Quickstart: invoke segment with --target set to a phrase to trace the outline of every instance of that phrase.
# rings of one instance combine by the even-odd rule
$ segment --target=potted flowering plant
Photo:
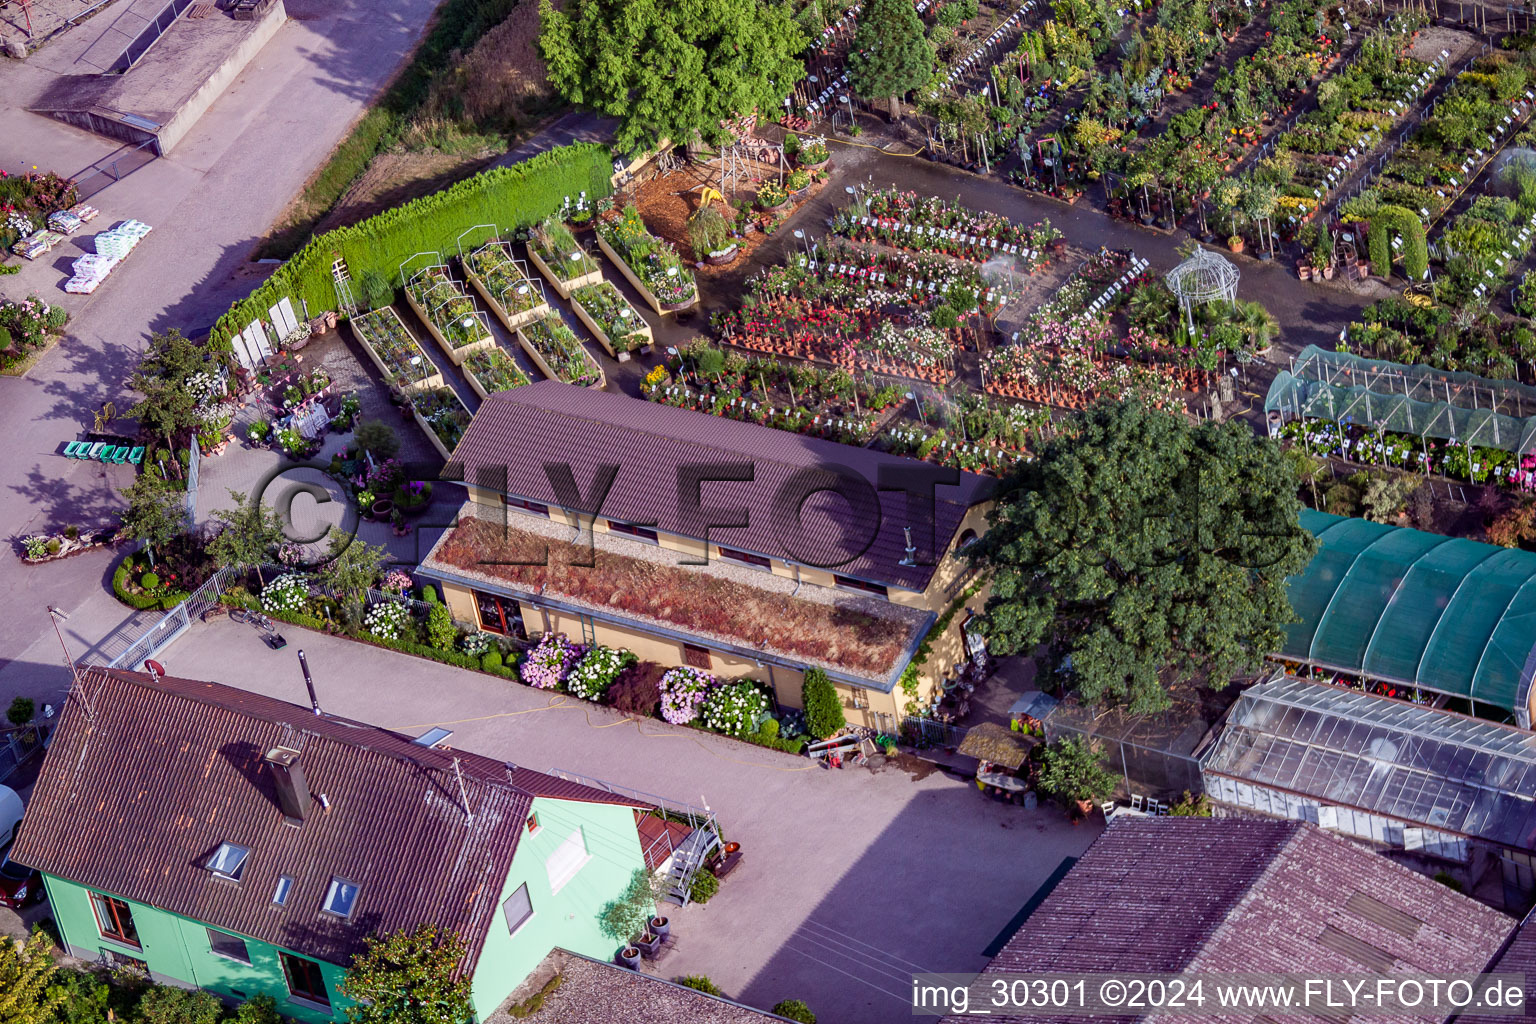
[[[782,209],[788,202],[789,195],[784,188],[776,182],[768,181],[759,187],[756,197],[756,204],[759,209],[766,211],[776,211]]]

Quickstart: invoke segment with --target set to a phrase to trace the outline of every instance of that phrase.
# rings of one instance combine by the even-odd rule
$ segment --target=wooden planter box
[[[695,280],[694,297],[690,302],[665,307],[640,280],[623,259],[608,245],[600,232],[597,232],[597,238],[600,249],[618,268],[624,276],[635,288],[659,316],[696,306],[699,300],[697,286]]]
[[[451,454],[431,426],[413,406],[411,412],[414,420],[422,430],[436,451],[441,455],[445,462],[450,460]]]
[[[630,351],[619,351],[595,320],[586,311],[578,299],[572,298],[570,302],[578,318],[599,342],[610,356],[620,361],[627,361],[630,357]],[[652,328],[636,310],[636,316],[639,320],[639,325],[634,333],[643,335],[646,344],[652,343],[654,339]]]
[[[455,366],[459,366],[472,351],[496,346],[495,339],[488,333],[482,340],[457,348],[450,344],[407,288],[405,292],[406,298],[412,309]]]
[[[533,264],[551,285],[562,299],[569,299],[574,288],[597,283],[603,279],[601,268],[572,279],[568,282],[562,281],[540,257],[531,245],[528,248],[530,260]]]
[[[375,350],[364,334],[355,324],[351,324],[353,334],[386,381],[390,379],[396,374]],[[441,373],[430,361],[425,352],[421,350],[421,359],[435,371],[418,382],[399,384],[403,391],[431,390],[444,386],[444,380]],[[392,307],[384,307],[399,323],[404,333],[413,339],[420,351],[419,344]]]
[[[509,314],[500,301],[476,273],[465,262],[462,268],[467,279],[484,302],[491,308],[498,318],[509,331],[514,331],[522,325],[542,318],[551,309],[545,301],[521,313]]]
[[[472,391],[474,391],[479,398],[486,400],[491,392],[483,385],[470,367],[466,365],[461,368]],[[527,346],[524,346],[526,352]],[[508,356],[510,359],[510,352]]]
[[[539,371],[547,378],[551,380],[562,380],[548,365],[539,351],[529,340],[521,328],[514,332],[520,345]],[[606,383],[606,375],[600,363],[593,359],[592,361],[598,372],[598,381],[590,386],[597,390],[602,390]],[[592,359],[589,352],[587,358]]]

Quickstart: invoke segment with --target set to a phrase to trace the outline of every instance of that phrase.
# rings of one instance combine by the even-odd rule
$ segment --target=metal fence
[[[193,619],[217,604],[224,590],[240,574],[240,570],[231,567],[219,570],[188,597],[153,624],[125,650],[109,662],[107,667],[141,670],[145,661],[152,658],[189,628]]]
[[[871,712],[877,730],[906,742],[916,738],[919,746],[931,746],[958,747],[968,731],[966,727],[918,716],[896,716],[881,712]]]
[[[51,723],[43,722],[23,726],[0,733],[0,781],[4,781],[28,760],[45,749],[52,729]]]
[[[77,60],[93,67],[105,75],[127,71],[142,59],[182,13],[190,7],[195,0],[166,0],[158,5],[152,0],[134,0]]]
[[[133,145],[127,146],[109,157],[96,162],[76,176],[76,188],[81,201],[87,200],[151,162],[158,156],[157,138],[152,137]]]

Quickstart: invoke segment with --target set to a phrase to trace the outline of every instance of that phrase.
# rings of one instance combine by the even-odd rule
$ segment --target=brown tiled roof
[[[1298,821],[1160,817],[1117,820],[1102,834],[987,967],[986,972],[1187,972],[1364,973],[1379,967],[1391,973],[1478,973],[1514,927],[1512,919],[1365,848]],[[1040,1024],[1048,1018],[1004,1016],[989,1019]]]
[[[71,694],[49,749],[13,851],[18,860],[69,881],[328,961],[346,963],[371,931],[410,930],[427,922],[457,932],[469,951],[464,968],[473,967],[487,934],[532,802],[536,795],[637,805],[634,801],[470,753],[425,748],[405,736],[216,683],[152,677],[115,670],[92,670],[82,675],[81,694]],[[308,788],[316,796],[301,827],[286,825],[264,754],[278,745],[298,749]],[[216,880],[203,864],[226,840],[251,849],[239,884]],[[360,886],[351,920],[321,913],[320,906],[333,875]],[[278,879],[285,874],[295,879],[285,908],[271,904]]]
[[[1536,909],[1528,912],[1515,932],[1484,969],[1484,973],[1525,975],[1524,1013],[1512,1016],[1472,1015],[1456,1017],[1456,1024],[1493,1024],[1526,1018],[1536,1017]]]
[[[562,982],[543,998],[541,1007],[524,1018],[532,1024],[769,1024],[786,1020],[777,1015],[688,988],[654,976],[608,964],[557,948],[544,959],[507,1003],[514,1006],[558,973]],[[487,1024],[513,1024],[515,1019],[502,1008],[488,1019]]]
[[[824,493],[808,499],[802,511],[800,528],[775,511],[773,499],[781,484],[807,467],[845,466],[875,486],[881,465],[909,473],[923,470],[914,460],[554,381],[545,381],[494,394],[484,402],[453,453],[453,462],[463,464],[466,482],[475,483],[482,468],[506,467],[507,492],[522,498],[559,505],[544,468],[546,462],[569,462],[577,485],[586,494],[599,464],[616,464],[619,468],[602,509],[603,516],[631,523],[655,522],[661,531],[696,535],[678,521],[677,467],[694,463],[749,462],[754,468],[753,483],[705,483],[700,505],[747,509],[747,527],[710,529],[710,541],[770,557],[791,557],[780,535],[787,533],[805,555],[848,576],[918,590],[925,589],[935,566],[898,564],[905,556],[904,526],[911,525],[902,491],[881,491],[879,523],[857,516],[843,499]],[[946,550],[968,508],[990,496],[994,480],[961,471],[959,486],[936,487],[935,561]]]

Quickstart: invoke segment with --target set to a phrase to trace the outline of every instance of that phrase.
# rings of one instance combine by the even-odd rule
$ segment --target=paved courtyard
[[[1078,856],[1103,826],[1072,826],[1055,807],[1029,811],[984,799],[972,785],[935,772],[918,777],[897,768],[825,770],[800,759],[652,720],[637,723],[611,711],[495,678],[287,626],[288,650],[270,652],[250,627],[225,620],[195,627],[162,656],[170,674],[215,680],[301,703],[307,699],[295,652],[305,649],[324,710],[414,734],[438,724],[454,731],[449,745],[540,769],[566,769],[714,809],[730,839],[741,842],[745,857],[711,902],[673,914],[677,944],[655,968],[663,975],[706,974],[733,997],[760,1007],[799,997],[831,1024],[881,1024],[906,1018],[912,971],[974,971],[987,961],[982,952],[1066,857]]]

